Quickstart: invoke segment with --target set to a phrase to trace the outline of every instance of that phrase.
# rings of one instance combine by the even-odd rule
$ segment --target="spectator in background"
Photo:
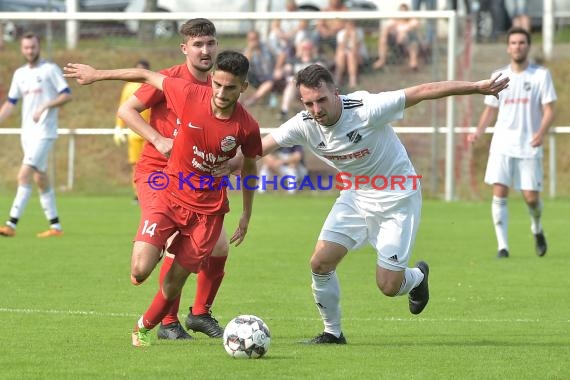
[[[135,170],[135,166],[141,156],[145,140],[145,139],[130,129],[129,128],[128,137],[128,161],[132,168],[132,184],[134,192],[134,199],[138,204],[138,198],[136,188],[134,181]],[[114,143],[118,146],[126,142],[127,138],[122,130],[126,127],[125,121],[118,116],[117,115],[115,124]],[[142,83],[129,82],[124,85],[121,94],[119,104],[120,106],[126,101],[141,87]],[[136,63],[135,67],[139,68],[150,69],[150,65],[147,60],[141,59]],[[146,123],[150,123],[150,107],[140,112],[143,119]]]
[[[281,177],[285,177],[285,182],[278,181],[280,187],[284,187],[289,194],[295,194],[299,185],[308,173],[304,161],[304,156],[303,147],[299,145],[295,145],[291,147],[282,147],[271,154],[265,156],[262,160],[262,165],[259,172],[260,177],[272,180],[274,176]],[[261,182],[258,192],[263,193],[268,189],[263,187],[264,180]]]
[[[248,82],[255,90],[254,94],[247,98],[243,102],[244,106],[248,107],[253,105],[274,91],[282,89],[284,85],[284,81],[282,77],[276,77],[276,58],[267,45],[261,41],[259,31],[252,30],[247,33],[247,44],[244,53],[250,63],[250,67],[248,75]]]
[[[383,68],[387,61],[389,51],[392,50],[397,54],[408,56],[409,67],[413,70],[418,70],[419,42],[418,32],[419,24],[418,19],[412,18],[406,18],[404,19],[391,19],[386,22],[382,29],[381,35],[378,44],[378,51],[379,57],[373,64],[373,69],[379,69]],[[398,8],[399,11],[408,11],[409,7],[403,3]]]
[[[287,19],[283,19],[281,22],[281,27],[287,34],[288,32],[290,39],[295,34],[299,27],[300,20]],[[295,0],[286,0],[285,4],[285,8],[287,12],[295,12],[299,10],[298,6]]]
[[[321,49],[324,47],[330,47],[334,51],[336,50],[337,34],[340,30],[344,28],[344,19],[319,19],[316,24],[316,28],[318,39],[318,45]],[[335,12],[339,12],[348,11],[348,8],[344,5],[342,0],[329,0],[329,6],[322,11]]]
[[[524,29],[530,33],[531,31],[531,20],[528,14],[528,7],[527,0],[505,0],[505,6],[510,17],[512,22],[512,27],[519,27]]]
[[[420,45],[420,49],[427,52],[431,51],[431,50],[435,36],[435,21],[432,19],[428,19],[426,29],[426,42],[422,45],[421,41],[419,41]],[[422,2],[425,6],[425,10],[432,11],[436,10],[436,0],[412,0],[412,10],[417,11],[421,10]]]
[[[456,0],[448,0],[449,8],[452,10],[458,11],[458,1]],[[471,12],[471,7],[470,0],[464,0],[465,11],[466,15],[469,15]]]
[[[341,85],[345,73],[348,73],[348,84],[349,88],[355,88],[358,84],[359,69],[368,59],[368,54],[365,43],[363,29],[356,26],[355,20],[346,20],[344,28],[339,31],[337,35],[337,46],[335,54],[335,81],[337,85]]]
[[[41,206],[49,223],[49,229],[38,234],[37,237],[44,238],[61,236],[63,232],[56,205],[55,193],[47,175],[48,157],[57,137],[58,121],[58,109],[71,100],[71,94],[67,83],[59,66],[53,63],[45,61],[40,58],[41,50],[39,36],[33,33],[25,33],[21,39],[20,48],[26,63],[14,72],[7,99],[0,109],[0,123],[11,115],[15,108],[18,100],[22,98],[21,142],[24,154],[23,160],[17,176],[18,184],[16,195],[9,213],[9,218],[5,225],[0,227],[0,236],[13,237],[16,232],[16,226],[27,204],[32,193],[32,180],[38,186]]]
[[[286,85],[283,94],[280,115],[281,121],[286,121],[291,107],[295,99],[299,96],[297,87],[296,86],[295,75],[304,68],[314,63],[319,63],[324,65],[318,54],[318,50],[311,39],[307,39],[301,42],[300,42],[296,50],[296,55],[293,61],[288,64],[288,68],[285,70],[289,73],[286,79]]]

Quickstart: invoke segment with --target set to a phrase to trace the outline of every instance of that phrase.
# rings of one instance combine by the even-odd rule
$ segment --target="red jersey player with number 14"
[[[135,327],[132,341],[134,346],[145,346],[150,344],[150,330],[160,322],[179,295],[188,275],[197,272],[210,254],[220,234],[225,213],[229,211],[226,189],[217,182],[205,186],[201,180],[212,175],[212,169],[235,156],[238,146],[244,154],[242,173],[245,178],[257,175],[255,158],[261,154],[261,142],[258,124],[237,101],[247,87],[246,79],[249,63],[242,53],[227,51],[217,57],[212,77],[212,88],[198,86],[180,78],[169,78],[162,74],[140,69],[96,70],[87,65],[69,64],[65,67],[66,77],[76,78],[79,84],[88,84],[102,80],[144,81],[163,91],[166,97],[168,106],[178,117],[180,125],[165,172],[169,179],[169,186],[159,194],[153,206],[143,214],[133,249],[155,254],[159,251],[174,232],[179,232],[168,249],[175,255],[175,260],[148,310],[141,317]],[[243,212],[237,229],[230,239],[230,243],[240,244],[245,237],[251,214],[254,193],[255,183],[249,183],[243,190]]]

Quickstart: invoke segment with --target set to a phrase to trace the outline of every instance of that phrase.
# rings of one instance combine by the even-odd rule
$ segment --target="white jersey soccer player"
[[[57,137],[58,121],[58,108],[71,99],[69,88],[61,70],[57,65],[40,59],[40,46],[39,37],[32,33],[26,33],[21,40],[21,51],[27,62],[24,66],[17,69],[14,73],[7,100],[0,109],[0,122],[9,116],[15,108],[18,100],[22,98],[21,142],[24,154],[22,165],[18,174],[18,187],[6,225],[0,227],[0,236],[14,236],[17,224],[27,204],[32,192],[31,183],[33,179],[38,185],[40,192],[40,201],[51,228],[37,235],[39,237],[61,236],[62,231],[57,211],[54,192],[51,187],[46,173],[49,153]]]
[[[530,64],[521,72],[514,72],[510,65],[496,71],[493,75],[499,74],[510,78],[509,87],[499,95],[499,99],[491,96],[485,97],[485,105],[498,109],[498,114],[490,150],[490,155],[485,177],[485,182],[491,185],[498,182],[510,186],[511,182],[510,173],[500,170],[502,166],[502,156],[524,159],[538,159],[530,161],[528,176],[532,176],[534,180],[524,184],[519,181],[526,179],[515,176],[513,185],[517,190],[524,189],[541,191],[543,187],[542,178],[542,169],[543,145],[532,146],[531,141],[540,128],[543,114],[543,105],[556,101],[557,98],[552,79],[548,70],[540,65]]]
[[[324,224],[319,240],[333,241],[353,250],[370,241],[378,251],[378,265],[390,269],[399,271],[407,269],[410,253],[418,226],[421,207],[421,190],[417,175],[404,147],[389,123],[403,118],[405,103],[404,90],[375,94],[359,91],[349,95],[340,95],[342,111],[337,122],[329,126],[319,125],[307,111],[303,111],[272,132],[273,139],[281,146],[304,145],[318,157],[341,172],[347,181],[343,187],[350,187],[343,191]],[[382,220],[398,217],[389,211],[395,202],[410,198],[405,204],[407,213],[397,225],[383,224]],[[361,218],[346,218],[338,216],[352,213],[352,210],[360,210]],[[400,215],[403,209],[399,207],[393,211]],[[376,209],[377,215],[368,214]],[[357,176],[363,180],[357,183]]]
[[[533,158],[542,157],[543,151],[543,145],[533,147],[530,143],[532,138],[540,126],[543,113],[542,105],[558,100],[549,70],[544,67],[534,64],[530,64],[521,72],[514,72],[510,65],[494,72],[493,76],[499,74],[510,79],[509,87],[499,94],[499,99],[492,96],[485,96],[485,105],[499,109],[497,122],[490,149],[491,152],[519,158]]]
[[[493,120],[497,118],[489,155],[484,181],[493,186],[492,216],[498,245],[498,258],[505,258],[509,256],[508,235],[508,213],[507,200],[510,187],[521,191],[527,205],[531,219],[531,231],[535,239],[535,250],[538,256],[544,256],[548,248],[541,223],[542,205],[540,194],[543,188],[543,140],[554,118],[554,104],[557,98],[549,71],[544,67],[530,63],[528,59],[531,37],[527,30],[512,27],[507,34],[507,51],[511,58],[510,64],[496,71],[493,75],[508,76],[511,80],[508,88],[496,98],[486,97],[485,102],[486,107],[479,120],[477,131],[468,137],[470,142],[475,142]]]
[[[23,140],[32,139],[36,140],[45,139],[57,139],[58,119],[59,107],[45,109],[40,116],[38,122],[34,121],[34,114],[40,107],[55,98],[62,92],[68,90],[68,85],[59,66],[53,63],[41,60],[34,67],[27,64],[17,69],[14,73],[11,85],[8,94],[9,101],[15,104],[18,99],[22,99],[22,117],[21,124]]]
[[[296,78],[302,102],[306,110],[298,114],[263,139],[263,155],[269,154],[280,146],[302,145],[326,162],[339,170],[343,189],[324,223],[311,259],[313,296],[324,323],[324,332],[308,342],[318,344],[345,344],[346,340],[341,330],[340,287],[335,268],[349,251],[368,242],[377,250],[376,280],[378,288],[387,296],[409,295],[409,311],[417,315],[425,309],[429,299],[428,264],[420,260],[413,269],[408,264],[419,224],[421,209],[421,191],[417,175],[403,145],[389,123],[403,118],[404,109],[425,100],[441,98],[447,96],[477,93],[495,95],[507,86],[508,79],[494,79],[477,82],[450,81],[425,84],[396,91],[373,94],[361,90],[348,95],[339,95],[329,70],[315,63],[300,71]]]

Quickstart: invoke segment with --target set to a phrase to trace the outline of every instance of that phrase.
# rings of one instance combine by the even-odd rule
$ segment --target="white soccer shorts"
[[[489,185],[499,184],[519,190],[538,191],[543,191],[543,165],[541,157],[535,158],[521,158],[511,157],[497,153],[490,153],[488,161],[484,181]]]
[[[48,138],[42,138],[40,139],[33,137],[22,137],[21,141],[24,154],[22,164],[30,166],[41,172],[46,172],[47,168],[49,153],[56,139]]]
[[[356,191],[342,191],[332,208],[324,223],[318,239],[339,244],[350,250],[362,247],[367,241],[377,250],[377,265],[388,270],[399,271],[405,270],[408,266],[417,231],[419,227],[422,203],[421,191],[418,191],[410,196],[396,201],[382,201],[358,196]]]

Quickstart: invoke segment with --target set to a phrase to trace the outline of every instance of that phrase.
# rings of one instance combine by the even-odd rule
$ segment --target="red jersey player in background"
[[[148,211],[144,209],[133,248],[133,254],[158,259],[163,246],[173,233],[178,232],[168,250],[175,258],[150,306],[135,325],[132,336],[132,344],[137,347],[150,345],[150,331],[159,323],[179,297],[183,286],[190,273],[197,273],[206,264],[222,231],[223,219],[229,208],[224,178],[213,179],[213,171],[234,156],[240,147],[244,157],[242,171],[243,178],[257,178],[256,157],[261,155],[261,141],[258,123],[238,102],[239,96],[248,88],[246,79],[249,66],[248,59],[239,52],[226,51],[217,57],[213,73],[211,89],[197,85],[181,78],[174,78],[142,69],[96,70],[85,64],[68,64],[65,69],[67,78],[76,78],[79,84],[88,84],[101,80],[144,81],[165,92],[168,108],[174,112],[179,121],[179,126],[168,163],[161,177],[170,184],[157,195]],[[243,209],[238,226],[229,243],[240,244],[245,237],[251,215],[256,180],[242,187]]]
[[[149,187],[148,178],[154,172],[161,172],[167,164],[167,156],[170,152],[177,124],[177,118],[167,107],[163,92],[152,86],[144,84],[119,110],[119,115],[132,129],[148,141],[137,164],[134,179],[142,212],[150,206],[157,192]],[[183,78],[197,84],[207,86],[211,85],[210,71],[216,58],[218,44],[215,26],[211,21],[202,18],[190,19],[180,27],[180,31],[183,41],[180,45],[181,50],[185,57],[185,63],[159,71],[164,75],[172,77]],[[204,333],[211,337],[220,338],[223,334],[223,330],[218,323],[211,315],[210,310],[223,278],[225,265],[229,249],[227,234],[223,228],[211,257],[198,274],[194,304],[190,309],[186,322],[187,328]],[[173,305],[172,309],[165,317],[158,331],[158,337],[162,339],[187,339],[192,338],[182,327],[178,319],[180,298]],[[156,258],[134,254],[131,261],[131,278],[133,283],[137,285],[143,282],[151,273],[157,263]],[[158,280],[162,282],[174,259],[173,255],[166,252]],[[139,112],[148,108],[152,109],[150,124],[141,117]]]

